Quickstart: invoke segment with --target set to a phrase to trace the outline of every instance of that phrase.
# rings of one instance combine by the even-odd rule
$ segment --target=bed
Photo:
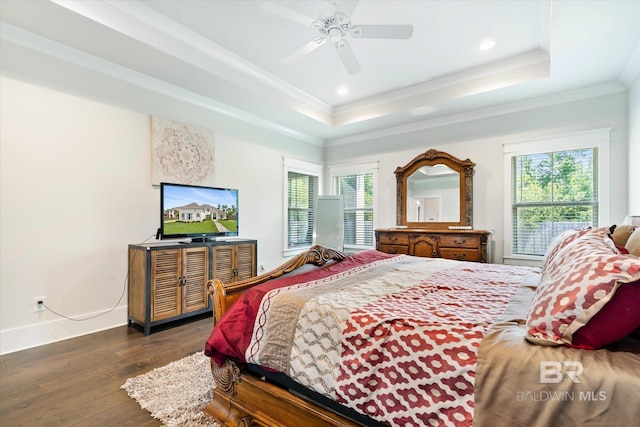
[[[489,264],[387,254],[369,249],[352,255],[316,246],[267,274],[226,286],[215,279],[208,283],[214,307],[214,328],[205,346],[216,385],[205,412],[224,426],[414,426],[437,425],[468,426],[522,426],[545,425],[581,426],[632,425],[640,419],[640,341],[636,332],[640,324],[640,258],[623,253],[609,242],[609,228],[565,232],[550,246],[542,268]]]

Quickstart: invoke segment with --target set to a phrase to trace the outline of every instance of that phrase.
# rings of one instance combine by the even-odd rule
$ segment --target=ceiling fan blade
[[[351,36],[357,38],[376,38],[399,39],[409,39],[413,33],[413,25],[359,25],[351,28],[350,33]]]
[[[336,12],[344,15],[350,18],[358,4],[360,0],[337,0],[336,8]]]
[[[287,57],[280,61],[283,64],[290,64],[296,62],[304,56],[310,53],[325,43],[328,37],[319,37],[307,43]]]
[[[285,7],[273,2],[267,1],[263,1],[261,4],[261,8],[263,11],[290,21],[301,24],[307,26],[312,26],[317,20],[293,10]]]
[[[342,62],[346,69],[349,74],[354,74],[358,73],[362,69],[349,43],[345,40],[341,40],[335,44],[337,52]]]

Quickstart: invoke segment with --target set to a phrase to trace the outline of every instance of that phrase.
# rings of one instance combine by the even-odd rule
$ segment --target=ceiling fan
[[[320,36],[312,40],[282,60],[282,64],[292,64],[329,41],[333,43],[342,62],[349,74],[357,74],[361,69],[359,62],[347,39],[348,36],[358,38],[410,39],[413,32],[413,25],[352,25],[350,18],[359,1],[355,0],[330,0],[330,9],[320,14],[318,20],[273,2],[267,1],[261,3],[263,11],[297,23],[315,28],[319,31]]]

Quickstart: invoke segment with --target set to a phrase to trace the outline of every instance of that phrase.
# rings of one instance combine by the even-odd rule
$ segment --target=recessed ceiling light
[[[492,49],[495,45],[496,44],[494,40],[492,39],[486,39],[479,45],[480,50],[484,50],[483,51]]]
[[[337,94],[341,96],[344,96],[348,94],[349,92],[348,88],[346,86],[342,86],[337,89]]]

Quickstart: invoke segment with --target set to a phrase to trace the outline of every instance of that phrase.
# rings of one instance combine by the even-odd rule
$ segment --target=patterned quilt
[[[252,312],[243,346],[227,356],[285,373],[299,383],[374,419],[393,426],[470,425],[473,420],[475,371],[478,347],[485,332],[503,313],[522,280],[533,271],[527,267],[485,264],[413,257],[402,255],[393,257],[374,251],[367,251],[348,258],[352,265],[328,268],[325,274],[300,275],[295,284],[286,278],[282,287],[272,285],[238,304],[243,312]],[[205,352],[219,357],[220,340],[210,338]]]

